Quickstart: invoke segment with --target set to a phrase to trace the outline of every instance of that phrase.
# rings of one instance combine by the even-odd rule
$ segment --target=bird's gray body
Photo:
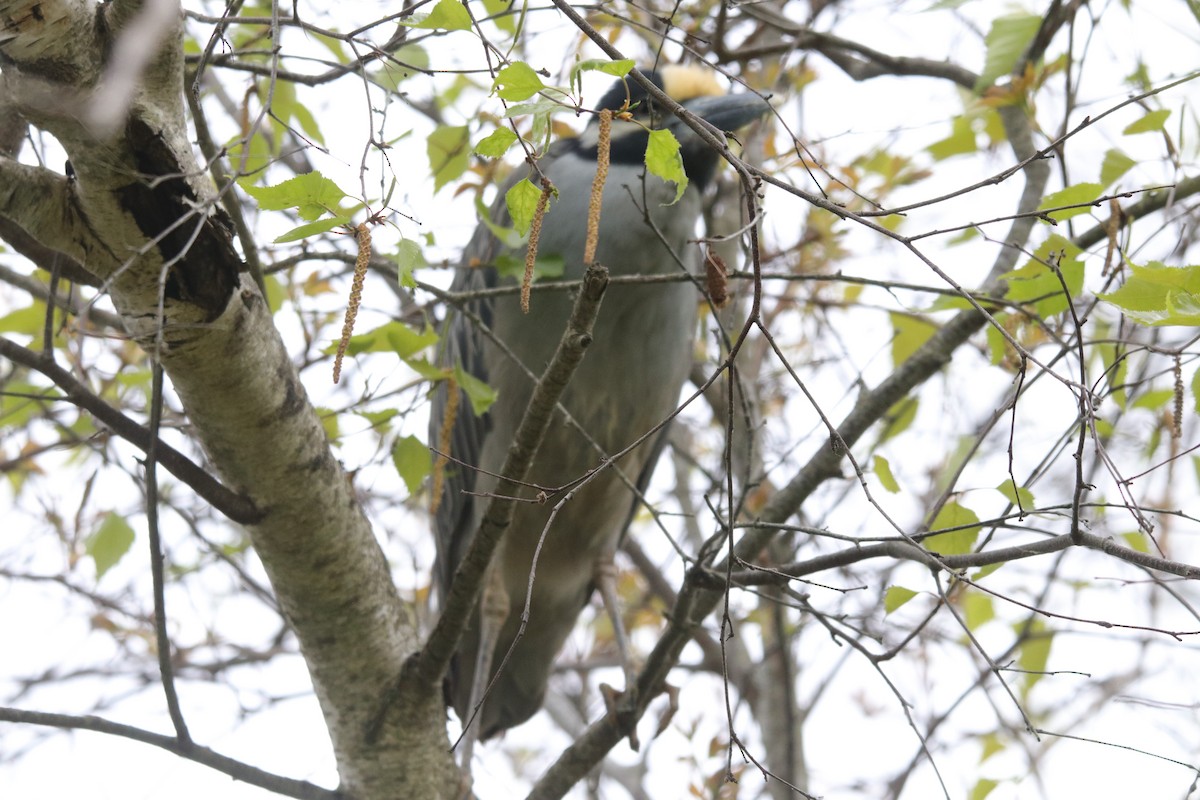
[[[616,284],[607,289],[587,352],[566,390],[561,403],[606,454],[616,454],[667,418],[675,408],[690,365],[699,295],[687,281],[636,286]],[[594,564],[615,552],[637,500],[619,474],[611,468],[587,484],[563,506],[546,538],[538,561],[526,630],[484,704],[479,724],[484,737],[524,721],[540,708],[552,663],[593,590]],[[482,422],[462,409],[455,432],[459,451],[452,455],[480,468],[473,476],[459,466],[439,513],[439,527],[454,553],[443,553],[441,583],[444,588],[480,523],[487,499],[449,495],[469,486],[474,493],[489,493],[501,468],[534,385],[527,372],[459,315],[451,324],[451,349],[482,356],[470,369],[497,391],[497,404],[517,412],[499,413],[495,407]],[[682,274],[681,263],[693,272],[697,263],[696,224],[701,210],[698,192],[691,187],[673,207],[674,187],[654,177],[641,178],[641,167],[613,164],[603,197],[601,231],[596,257],[613,275]],[[534,292],[529,314],[520,311],[516,294],[495,299],[490,310],[493,333],[537,376],[552,357],[572,307],[573,297],[564,292]],[[500,634],[492,663],[497,668],[518,632],[536,546],[555,502],[545,504],[519,503],[496,558],[510,601],[510,613]],[[552,423],[526,481],[548,488],[565,487],[601,464],[602,454],[560,415]],[[563,257],[565,280],[581,278],[588,194],[564,191],[545,218],[538,253]],[[479,634],[476,618],[457,654],[450,681],[450,699],[461,719],[467,715]],[[596,165],[583,158],[553,159],[543,167],[556,186],[590,186]],[[659,434],[655,434],[616,465],[635,484],[645,485],[658,450]],[[630,220],[633,205],[648,209],[666,244],[639,219],[640,231],[606,229],[602,221],[611,215]],[[481,288],[497,280],[487,266],[460,271],[453,288],[458,291]],[[498,242],[482,225],[467,250],[468,257],[487,261]],[[506,222],[499,208],[493,215]]]
[[[554,660],[596,584],[598,565],[612,558],[636,507],[636,491],[647,484],[664,439],[659,429],[617,463],[579,487],[557,514],[538,556],[526,630],[504,663],[520,626],[536,548],[559,495],[544,504],[519,502],[493,562],[508,596],[509,612],[496,641],[490,671],[501,670],[480,711],[479,731],[483,739],[526,721],[540,707]],[[551,490],[571,485],[665,421],[676,407],[691,362],[699,295],[691,281],[639,285],[611,284],[604,297],[589,347],[560,402],[587,436],[556,415],[525,481]],[[553,354],[568,320],[574,298],[562,292],[535,292],[528,315],[521,312],[516,294],[472,301],[467,306],[514,355],[516,362],[466,315],[451,311],[443,328],[440,362],[461,367],[496,390],[497,400],[485,416],[476,418],[462,401],[452,430],[449,466],[436,517],[438,553],[437,584],[442,598],[475,534],[535,383]],[[619,82],[601,101],[601,107],[619,111],[632,101],[638,121],[613,120],[612,159],[604,192],[596,259],[615,275],[681,275],[696,271],[701,254],[695,241],[701,210],[700,192],[715,170],[717,157],[706,143],[678,120],[655,112],[654,103],[635,86]],[[542,224],[539,256],[561,256],[566,280],[581,278],[590,189],[596,170],[596,126],[592,124],[580,139],[559,142],[537,163],[561,192]],[[670,127],[680,143],[680,157],[692,183],[676,204],[674,186],[642,173],[648,125]],[[503,283],[492,264],[503,249],[488,227],[481,225],[468,247],[451,289],[464,293]],[[754,95],[694,96],[684,106],[719,130],[734,130],[764,114],[770,107]],[[468,720],[480,638],[480,615],[477,611],[454,658],[447,681],[447,698],[463,721]],[[434,397],[430,439],[438,442],[448,400],[444,384]],[[490,213],[494,222],[509,225],[502,194]],[[507,254],[523,262],[525,250]]]

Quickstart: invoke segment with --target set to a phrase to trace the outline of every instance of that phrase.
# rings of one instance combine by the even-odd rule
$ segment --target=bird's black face
[[[684,170],[690,180],[698,189],[703,190],[715,173],[718,157],[709,144],[658,104],[637,81],[627,78],[617,81],[603,96],[596,107],[600,110],[606,109],[617,112],[628,108],[638,125],[630,125],[618,135],[613,136],[610,146],[610,159],[613,164],[639,165],[643,163],[649,136],[643,125],[653,129],[669,127],[679,141]],[[766,102],[751,94],[678,97],[684,107],[722,131],[733,131],[764,115],[771,108]],[[647,70],[642,73],[657,86],[673,96],[672,87],[665,82],[663,74],[655,70]],[[587,147],[587,156],[595,157],[595,145]]]

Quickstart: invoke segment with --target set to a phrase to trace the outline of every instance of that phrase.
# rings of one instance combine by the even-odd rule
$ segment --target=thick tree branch
[[[151,442],[150,431],[109,404],[77,380],[69,371],[38,353],[21,346],[6,338],[0,337],[0,355],[47,377],[64,392],[63,399],[88,413],[119,436],[145,452],[149,449]],[[202,467],[160,439],[156,444],[158,462],[229,519],[245,524],[251,524],[261,519],[263,514],[250,499],[231,490],[213,477]]]

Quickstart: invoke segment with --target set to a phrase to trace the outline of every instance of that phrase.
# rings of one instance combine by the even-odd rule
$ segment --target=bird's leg
[[[461,769],[469,776],[474,746],[478,738],[478,726],[473,723],[481,710],[491,678],[493,655],[499,634],[509,614],[510,602],[501,571],[494,560],[488,569],[480,602],[480,632],[469,705],[470,717],[463,722],[464,727]]]
[[[596,560],[594,578],[611,621],[625,679],[625,690],[619,694],[610,687],[602,684],[600,688],[605,701],[606,709],[610,714],[617,714],[622,710],[620,706],[631,707],[636,698],[637,686],[637,676],[628,635],[624,625],[616,585],[617,575],[613,552],[607,550]],[[629,731],[629,739],[632,749],[638,750],[639,744],[636,734],[636,727]]]

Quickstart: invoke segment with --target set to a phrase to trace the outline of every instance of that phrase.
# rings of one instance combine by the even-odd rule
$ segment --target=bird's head
[[[641,164],[645,156],[648,135],[646,129],[669,128],[680,144],[680,152],[688,179],[701,191],[712,180],[718,161],[718,154],[690,127],[652,97],[637,81],[627,77],[617,81],[598,102],[597,110],[607,109],[628,122],[618,131],[614,124],[610,159],[615,163]],[[769,103],[752,93],[725,94],[711,71],[691,66],[668,66],[658,70],[644,70],[644,75],[687,110],[722,132],[734,132],[771,111]]]

